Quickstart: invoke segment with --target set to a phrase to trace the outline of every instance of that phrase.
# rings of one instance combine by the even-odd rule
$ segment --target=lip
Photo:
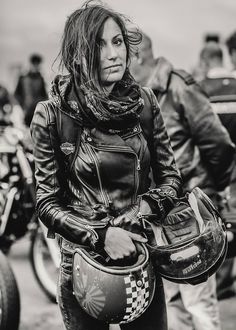
[[[117,65],[112,65],[104,68],[103,70],[113,69],[123,66],[120,64],[115,64]]]

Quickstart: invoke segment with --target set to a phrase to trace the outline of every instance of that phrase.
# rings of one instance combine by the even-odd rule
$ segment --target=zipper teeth
[[[113,150],[119,152],[120,150],[132,153],[133,153],[135,152],[130,149],[130,148],[123,146],[109,146],[105,145],[101,147],[96,146],[92,145],[92,146],[94,149],[103,150]],[[89,142],[88,144],[90,145]]]
[[[138,190],[139,184],[139,176],[140,164],[137,166],[137,170],[135,172],[136,186],[134,195],[134,199],[133,202],[136,202]],[[139,164],[140,162],[140,160],[138,159],[137,160]]]
[[[87,221],[84,221],[80,218],[77,220],[70,219],[73,221],[76,221],[77,224],[77,221],[83,226],[93,229],[94,228],[102,228],[106,227],[107,224],[100,221],[92,222],[94,223],[90,225]]]
[[[135,196],[134,197],[136,202],[137,197],[139,184],[140,180],[139,173],[138,171],[141,169],[140,164],[141,161],[140,158],[137,158],[138,165],[137,167],[137,171],[135,172],[136,174],[137,185],[136,186]],[[138,135],[138,137],[140,141],[140,147],[141,145],[140,151],[140,155],[142,155],[144,151],[144,147],[142,143],[142,141],[140,135]]]
[[[85,145],[87,150],[91,157],[94,161],[96,168],[99,182],[101,193],[101,195],[103,199],[105,206],[109,206],[109,200],[106,195],[103,188],[101,177],[99,172],[99,168],[98,163],[96,156],[93,152],[91,146],[89,147],[91,148],[89,148],[86,143]]]

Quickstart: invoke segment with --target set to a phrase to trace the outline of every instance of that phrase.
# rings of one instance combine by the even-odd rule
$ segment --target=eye
[[[116,37],[113,41],[114,44],[118,46],[120,46],[123,42],[123,38],[119,37],[117,39]]]

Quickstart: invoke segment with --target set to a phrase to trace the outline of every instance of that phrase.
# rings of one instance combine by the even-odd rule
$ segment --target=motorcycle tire
[[[30,262],[36,279],[39,285],[51,302],[56,303],[57,279],[58,270],[56,268],[53,262],[44,236],[42,231],[40,227],[37,227],[34,234],[31,238],[30,255]]]
[[[6,256],[0,251],[0,330],[16,330],[19,328],[20,318],[20,299],[19,292],[16,280],[13,272],[9,262]]]

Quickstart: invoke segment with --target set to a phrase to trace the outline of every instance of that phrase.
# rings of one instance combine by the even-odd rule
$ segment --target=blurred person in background
[[[191,70],[191,73],[193,77],[197,82],[203,80],[206,76],[206,69],[201,57],[199,57],[198,62],[195,67]],[[204,35],[203,42],[203,47],[205,47],[208,43],[212,43],[219,44],[220,42],[220,35],[216,33],[206,33],[208,34]]]
[[[0,84],[0,126],[4,127],[9,126],[13,126],[15,127],[24,129],[25,128],[24,121],[24,116],[22,108],[20,107],[14,97],[8,90],[4,85]]]
[[[233,142],[236,144],[236,78],[232,72],[224,66],[223,52],[222,48],[220,44],[211,42],[206,45],[200,52],[200,56],[202,64],[206,73],[205,79],[201,80],[200,83],[204,90],[210,98],[211,104],[214,110],[219,116],[223,124],[227,129]]]
[[[236,31],[230,35],[226,41],[226,44],[229,54],[232,66],[232,72],[236,78]]]
[[[141,85],[152,88],[160,104],[163,116],[171,142],[177,165],[182,175],[184,192],[190,192],[193,188],[198,186],[215,202],[218,193],[225,194],[225,189],[229,186],[231,173],[234,165],[234,156],[235,148],[226,130],[215,113],[213,112],[208,98],[200,87],[190,75],[182,70],[175,70],[169,62],[163,58],[154,59],[151,39],[144,33],[142,43],[138,46],[137,55],[133,58],[130,68],[134,77]],[[214,274],[206,282],[193,286],[186,284],[178,284],[165,280],[164,284],[167,306],[169,330],[217,330],[221,329],[218,304],[216,292],[216,280]]]
[[[13,104],[12,99],[7,89],[2,85],[0,85],[0,126],[5,126],[12,125],[11,114],[12,116]]]
[[[206,78],[200,82],[201,85],[208,95],[214,111],[218,114],[221,121],[228,131],[233,142],[236,144],[236,80],[232,72],[230,72],[224,65],[222,46],[218,43],[210,42],[201,50],[200,57],[206,73]],[[217,273],[217,293],[218,299],[228,298],[235,295],[234,278],[233,274],[234,258],[230,258],[225,260],[225,261]],[[232,213],[233,209],[236,217],[236,167],[232,174],[232,175],[227,205],[223,203],[219,203],[219,210],[222,214],[223,218],[229,207]],[[228,231],[229,251],[233,250],[235,247],[235,238],[232,232]]]
[[[46,100],[48,97],[46,89],[46,85],[43,77],[40,71],[41,69],[41,64],[43,60],[42,56],[38,54],[32,54],[29,59],[29,66],[30,64],[29,71],[24,75],[20,75],[18,80],[14,94],[15,97],[24,111],[25,119],[25,124],[29,127],[33,116],[36,104],[40,101]]]

